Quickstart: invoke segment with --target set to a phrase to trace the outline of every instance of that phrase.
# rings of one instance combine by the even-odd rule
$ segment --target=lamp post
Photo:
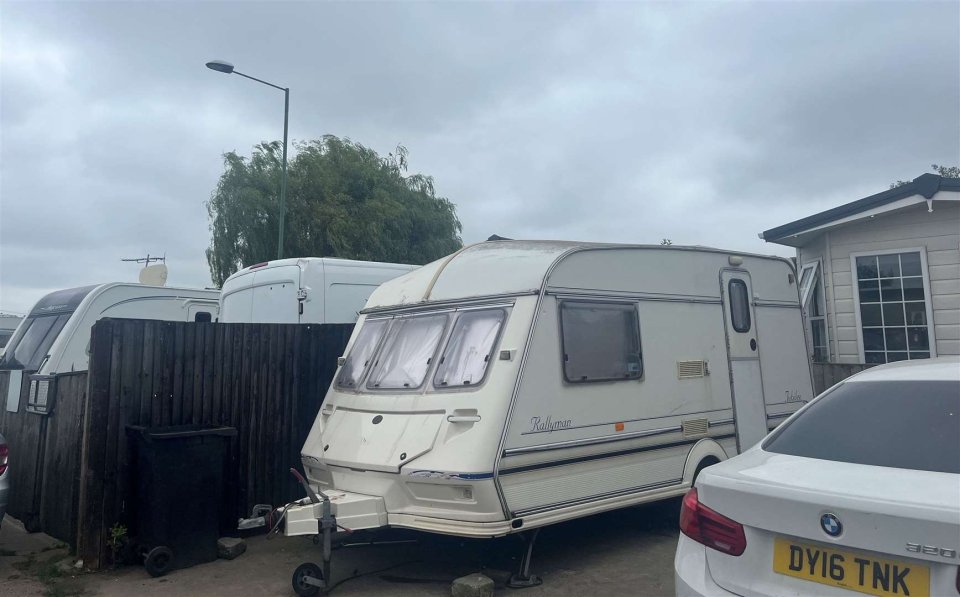
[[[287,172],[288,122],[289,108],[289,88],[282,87],[248,75],[235,70],[234,65],[224,61],[210,61],[205,65],[212,70],[226,74],[236,74],[243,77],[269,86],[284,92],[285,97],[282,164],[282,173],[280,199],[280,209],[277,258],[282,259],[283,255],[286,202]]]

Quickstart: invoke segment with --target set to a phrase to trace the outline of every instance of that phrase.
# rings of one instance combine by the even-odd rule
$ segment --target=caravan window
[[[642,376],[642,359],[640,345],[638,318],[635,303],[606,303],[579,301],[564,301],[561,305],[560,314],[565,378],[569,383],[637,379]]]
[[[749,296],[746,284],[743,280],[734,278],[729,281],[728,287],[730,298],[731,324],[735,331],[739,333],[744,333],[749,331],[751,327]]]
[[[448,317],[445,313],[396,319],[386,335],[381,352],[373,366],[367,385],[371,389],[412,389],[420,387],[423,383],[445,328]]]
[[[25,323],[27,327],[17,342],[9,347],[4,354],[0,368],[7,369],[22,369],[30,371],[38,370],[43,360],[47,355],[51,346],[72,314],[66,313],[58,315],[48,315],[36,317],[29,317]]]
[[[388,324],[389,320],[371,320],[364,323],[350,352],[345,361],[337,380],[337,385],[342,388],[355,388],[360,381]]]
[[[483,379],[491,361],[497,338],[505,317],[505,311],[501,309],[468,311],[461,314],[457,320],[440,360],[434,380],[434,386],[439,388],[460,387],[479,384]]]

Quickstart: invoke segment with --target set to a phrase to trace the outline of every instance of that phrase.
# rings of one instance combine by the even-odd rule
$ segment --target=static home
[[[926,173],[911,182],[762,232],[761,239],[795,248],[807,337],[807,351],[814,362],[873,364],[960,354],[960,180]]]

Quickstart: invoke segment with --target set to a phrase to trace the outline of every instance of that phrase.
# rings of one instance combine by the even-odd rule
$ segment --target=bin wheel
[[[324,579],[322,571],[318,565],[311,563],[304,563],[297,567],[292,578],[292,586],[297,595],[305,597],[315,596],[321,593],[321,587],[307,581],[308,578],[317,580],[322,582]],[[322,594],[326,594],[325,587]]]
[[[171,570],[173,561],[173,553],[167,546],[158,546],[151,549],[145,556],[144,565],[148,573],[153,577],[158,577],[164,575]]]

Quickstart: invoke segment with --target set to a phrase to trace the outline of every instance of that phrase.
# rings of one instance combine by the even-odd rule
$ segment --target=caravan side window
[[[355,388],[359,383],[387,326],[389,320],[369,320],[364,323],[351,350],[344,363],[337,381],[337,386],[343,388]]]
[[[562,301],[560,308],[560,315],[564,377],[567,382],[576,383],[636,379],[642,377],[642,357],[640,348],[639,327],[636,305],[632,303],[607,303],[587,301]]]

